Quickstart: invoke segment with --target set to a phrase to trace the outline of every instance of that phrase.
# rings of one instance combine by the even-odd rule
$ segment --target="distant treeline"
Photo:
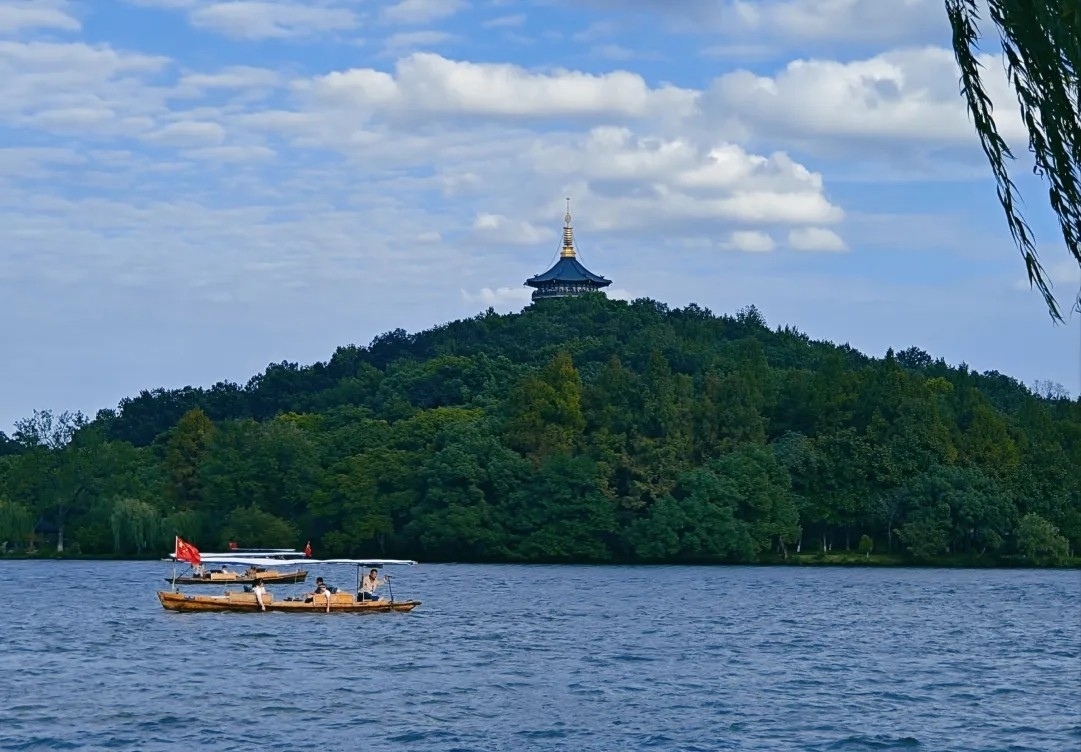
[[[695,306],[675,310],[649,299],[628,303],[593,295],[543,302],[519,314],[486,313],[412,335],[399,329],[377,337],[368,347],[342,346],[325,364],[275,364],[245,384],[144,392],[93,418],[38,411],[0,439],[0,542],[7,551],[58,546],[78,554],[161,555],[177,534],[209,550],[234,540],[245,546],[300,546],[310,538],[319,556],[376,555],[463,561],[688,562],[780,561],[799,553],[848,550],[912,561],[1060,564],[1081,549],[1081,405],[1052,386],[1038,394],[1007,376],[950,366],[913,347],[872,359],[849,347],[814,341],[790,328],[770,329],[754,306],[725,317]]]

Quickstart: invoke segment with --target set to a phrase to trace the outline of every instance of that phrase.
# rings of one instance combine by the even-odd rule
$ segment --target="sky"
[[[980,371],[997,370],[1030,385],[1037,379],[1059,382],[1075,397],[1081,390],[1081,316],[1054,326],[1008,234],[989,171],[960,97],[943,0],[229,0],[0,0],[0,432],[37,409],[94,413],[144,389],[246,381],[272,363],[325,361],[339,345],[366,344],[390,329],[420,330],[486,310],[517,311],[530,302],[525,280],[557,259],[567,196],[581,258],[592,271],[614,280],[608,294],[730,313],[754,303],[771,326],[785,325],[875,356],[912,346]],[[1081,282],[1078,266],[1067,254],[1042,188],[1021,158],[1014,167],[1045,266],[1067,311]],[[1025,135],[998,56],[987,55],[985,70],[1006,140],[1024,157]]]

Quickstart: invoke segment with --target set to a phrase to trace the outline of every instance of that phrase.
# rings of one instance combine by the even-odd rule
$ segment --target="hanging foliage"
[[[999,35],[1009,81],[1016,94],[1037,174],[1048,181],[1050,205],[1057,215],[1068,253],[1081,265],[1081,69],[1081,4],[1076,0],[987,0],[990,18]],[[1019,208],[1020,196],[1006,166],[1014,155],[997,128],[978,56],[981,33],[978,25],[980,0],[945,0],[952,31],[955,56],[961,71],[962,92],[997,184],[998,194],[1011,234],[1024,259],[1030,282],[1040,290],[1054,320],[1063,320],[1047,274],[1037,254],[1034,236]],[[1081,313],[1081,293],[1073,303]]]

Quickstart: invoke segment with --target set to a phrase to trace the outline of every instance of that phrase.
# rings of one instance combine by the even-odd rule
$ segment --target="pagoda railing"
[[[597,286],[587,283],[556,283],[540,287],[533,292],[532,299],[535,300],[544,298],[572,296],[599,291]]]

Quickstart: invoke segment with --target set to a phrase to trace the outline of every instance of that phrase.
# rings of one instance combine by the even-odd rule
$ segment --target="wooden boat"
[[[369,567],[376,569],[391,564],[415,565],[413,560],[334,559],[318,560],[306,558],[290,560],[278,560],[274,563],[286,566],[299,564],[310,565],[350,565],[356,567],[356,591],[350,592],[331,587],[327,590],[294,597],[277,598],[265,590],[260,598],[246,586],[243,591],[227,591],[218,595],[196,595],[181,593],[175,587],[170,591],[157,591],[159,601],[166,610],[178,612],[255,612],[270,611],[290,613],[374,613],[409,612],[421,604],[415,600],[395,600],[390,577],[385,575],[379,584],[388,586],[389,597],[381,597],[376,600],[360,599],[362,569]],[[250,582],[261,581],[264,585],[273,582],[267,575],[276,570],[265,569],[270,562],[264,558],[229,557],[219,553],[213,561],[213,565],[234,564],[249,567],[242,575],[251,578]],[[180,584],[244,584],[244,579],[213,579],[219,572],[210,572],[212,578],[167,578],[169,582]],[[308,571],[285,574],[299,577],[294,582],[302,582]]]
[[[317,597],[308,602],[303,599],[276,599],[269,593],[262,597],[266,612],[303,613],[375,613],[408,612],[420,605],[419,601],[412,600],[400,601],[383,600],[373,601],[358,601],[354,594],[340,592],[330,595],[328,599]],[[158,597],[165,610],[180,612],[258,612],[262,610],[253,592],[228,592],[222,595],[191,595],[177,592],[159,591]]]
[[[254,584],[256,579],[260,579],[266,584],[295,584],[304,582],[308,573],[305,569],[291,572],[286,572],[258,567],[251,567],[241,572],[234,572],[220,569],[188,574],[174,578],[166,577],[167,582],[186,585],[219,585],[234,584],[249,585]]]

